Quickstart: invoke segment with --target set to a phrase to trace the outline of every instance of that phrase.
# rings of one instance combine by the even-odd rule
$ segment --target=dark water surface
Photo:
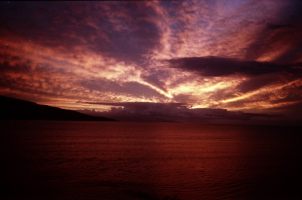
[[[65,122],[22,121],[18,122],[1,122],[1,194],[0,199],[30,199],[87,200],[102,199],[115,200],[119,199],[130,200],[155,200],[160,199],[169,200],[260,199],[302,199],[301,159],[302,139],[302,131],[296,128],[233,126],[166,123],[134,123],[112,122]]]

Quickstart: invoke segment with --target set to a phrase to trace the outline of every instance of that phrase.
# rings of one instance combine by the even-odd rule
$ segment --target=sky
[[[223,118],[240,114],[244,118],[253,116],[281,115],[291,119],[301,118],[302,100],[302,2],[298,0],[194,0],[190,1],[158,1],[62,2],[14,2],[8,1],[0,3],[0,95],[15,97],[57,107],[94,113],[108,113],[125,116],[142,114],[146,117],[165,113],[182,118],[200,117],[214,113]]]

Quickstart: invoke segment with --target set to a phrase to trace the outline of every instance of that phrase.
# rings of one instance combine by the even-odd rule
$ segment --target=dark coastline
[[[12,98],[10,97],[0,96],[0,109],[1,111],[0,116],[0,120],[42,120],[65,121],[115,121],[114,119],[98,116],[92,116],[84,114],[74,111],[53,107],[45,105],[40,105],[32,102],[19,99]]]

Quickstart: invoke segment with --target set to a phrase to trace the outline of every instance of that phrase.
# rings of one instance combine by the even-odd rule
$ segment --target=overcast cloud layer
[[[254,0],[202,1],[190,1],[103,2],[1,2],[0,7],[0,94],[20,98],[67,109],[104,111],[114,107],[122,107],[129,109],[129,105],[119,103],[140,102],[149,102],[172,105],[180,103],[190,109],[197,108],[226,109],[230,111],[259,112],[276,112],[291,113],[301,107],[302,99],[302,3],[298,0],[266,0],[262,1]]]

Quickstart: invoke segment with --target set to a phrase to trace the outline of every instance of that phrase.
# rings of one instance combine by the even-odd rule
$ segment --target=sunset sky
[[[117,108],[137,109],[146,104],[149,110],[163,108],[192,110],[202,108],[217,110],[224,109],[232,112],[265,113],[288,113],[302,111],[302,2],[291,0],[197,0],[193,1],[100,2],[33,2],[29,3],[17,2],[0,2],[0,94],[19,98],[66,109],[79,110],[91,110],[96,112],[113,111]]]

